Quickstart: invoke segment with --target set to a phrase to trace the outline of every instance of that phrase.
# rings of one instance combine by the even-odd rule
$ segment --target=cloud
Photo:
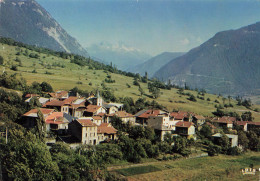
[[[186,39],[180,40],[180,43],[183,45],[189,45],[190,44],[190,40],[188,38],[184,38]]]

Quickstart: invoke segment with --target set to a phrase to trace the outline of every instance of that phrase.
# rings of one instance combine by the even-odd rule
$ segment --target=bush
[[[188,97],[187,99],[191,101],[196,102],[197,101],[194,95],[190,95],[189,99]]]
[[[16,65],[12,65],[10,69],[14,71],[17,71],[18,69]]]
[[[227,154],[230,155],[234,155],[232,156],[236,155],[240,155],[241,154],[241,150],[236,146],[235,147],[231,147],[227,150]]]

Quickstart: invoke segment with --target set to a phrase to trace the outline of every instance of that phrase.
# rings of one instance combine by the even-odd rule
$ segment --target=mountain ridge
[[[86,50],[79,44],[75,38],[71,37],[49,13],[39,4],[34,0],[1,0],[0,3],[0,35],[4,37],[8,37],[20,42],[41,47],[52,49],[56,51],[62,51],[81,55],[87,57],[89,56]]]
[[[256,77],[260,77],[260,73],[259,69],[260,65],[260,22],[234,30],[223,31],[218,33],[200,46],[193,49],[184,55],[175,59],[167,64],[155,73],[155,77],[165,81],[170,79],[173,84],[184,86],[185,83],[193,88],[204,88],[212,93],[217,93],[237,95],[258,94],[260,93],[260,80]]]
[[[149,59],[143,63],[139,64],[136,66],[128,70],[134,73],[138,73],[143,76],[145,75],[145,71],[146,72],[148,73],[148,77],[153,77],[154,73],[158,70],[164,65],[173,59],[184,54],[183,52],[164,52],[160,54],[153,57]]]

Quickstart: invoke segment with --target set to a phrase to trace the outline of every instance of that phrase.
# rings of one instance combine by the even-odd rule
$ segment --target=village
[[[106,103],[99,94],[83,97],[77,94],[76,96],[70,96],[70,92],[66,91],[57,91],[54,93],[48,93],[49,98],[40,97],[38,94],[27,94],[25,102],[29,103],[33,98],[38,100],[42,107],[38,109],[33,109],[23,115],[21,125],[29,129],[36,126],[40,111],[45,122],[46,128],[43,129],[47,138],[51,138],[49,133],[55,133],[55,139],[47,139],[47,144],[52,144],[57,141],[61,141],[66,143],[73,147],[75,147],[81,144],[86,145],[97,145],[101,143],[105,143],[118,138],[118,130],[113,127],[111,123],[113,117],[119,118],[122,122],[131,126],[136,126],[149,127],[155,130],[155,132],[162,142],[164,141],[164,137],[167,133],[173,136],[182,136],[187,138],[196,140],[196,132],[200,130],[203,125],[208,125],[214,134],[212,135],[213,139],[218,139],[223,135],[219,132],[224,129],[233,134],[225,134],[229,139],[231,147],[239,146],[238,143],[238,136],[233,128],[238,125],[244,131],[248,131],[260,127],[259,122],[245,121],[238,120],[234,117],[225,116],[221,117],[205,118],[204,116],[189,112],[180,111],[176,112],[168,112],[167,110],[151,109],[145,109],[138,112],[133,115],[124,111],[124,105],[120,103]]]

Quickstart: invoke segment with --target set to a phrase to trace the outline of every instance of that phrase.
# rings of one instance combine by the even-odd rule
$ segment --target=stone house
[[[91,119],[76,119],[69,124],[69,128],[71,135],[75,136],[79,141],[83,144],[95,145],[98,144],[98,140],[97,129],[98,126],[94,123],[93,123]]]
[[[175,130],[175,134],[176,133],[182,136],[186,136],[187,138],[194,137],[195,135],[195,130],[194,123],[190,122],[182,121],[180,121],[176,123],[175,128],[176,126]]]

